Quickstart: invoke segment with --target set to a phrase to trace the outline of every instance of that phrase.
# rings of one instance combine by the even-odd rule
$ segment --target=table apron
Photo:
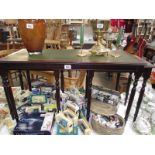
[[[95,64],[97,65],[85,64],[69,64],[71,63],[65,64],[34,64],[36,63],[28,64],[21,64],[15,63],[17,64],[8,63],[6,64],[1,64],[0,66],[0,70],[33,70],[48,71],[59,70],[93,70],[99,72],[134,72],[140,69],[141,71],[144,67],[145,66],[137,65],[125,65],[119,64],[110,65],[106,64],[102,65]],[[64,65],[68,65],[69,69],[66,69],[66,66]]]

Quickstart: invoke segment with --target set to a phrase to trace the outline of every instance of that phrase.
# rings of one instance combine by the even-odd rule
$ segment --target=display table
[[[135,116],[137,116],[138,112],[145,88],[146,82],[150,75],[151,70],[151,66],[145,61],[139,58],[134,57],[131,55],[123,51],[116,52],[121,56],[119,57],[115,57],[110,55],[110,53],[107,57],[101,56],[91,56],[93,55],[82,57],[78,56],[79,50],[44,50],[41,55],[28,55],[27,49],[22,49],[1,59],[0,62],[0,71],[6,96],[12,117],[18,121],[18,116],[15,104],[10,85],[8,79],[8,70],[38,70],[55,71],[56,87],[56,93],[57,107],[60,111],[60,96],[59,75],[61,71],[66,70],[87,70],[86,83],[86,88],[87,110],[87,119],[89,119],[90,112],[91,98],[91,90],[93,77],[95,72],[125,72],[134,73],[135,75],[134,83],[128,103],[125,118],[127,122],[130,111],[134,97],[138,80],[143,74],[144,80],[137,105],[138,105],[136,111]]]

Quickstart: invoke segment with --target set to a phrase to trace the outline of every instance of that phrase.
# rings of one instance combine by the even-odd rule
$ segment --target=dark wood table
[[[60,74],[64,70],[87,70],[86,83],[86,95],[87,103],[87,119],[89,119],[90,112],[91,98],[91,90],[93,77],[95,72],[129,72],[130,74],[134,73],[135,77],[132,90],[129,99],[125,116],[125,121],[127,121],[135,94],[137,83],[139,78],[143,75],[144,79],[136,110],[135,117],[137,116],[140,106],[145,89],[146,82],[149,77],[151,71],[151,67],[147,67],[149,66],[147,62],[139,58],[134,57],[131,55],[123,51],[118,51],[121,57],[114,57],[110,55],[106,57],[102,56],[90,56],[80,57],[78,56],[79,50],[44,50],[41,55],[28,55],[27,50],[23,49],[0,59],[0,76],[1,74],[3,84],[11,114],[12,118],[18,120],[18,116],[16,108],[15,103],[11,89],[8,79],[8,71],[11,70],[28,70],[26,71],[33,70],[42,70],[55,71],[56,87],[56,93],[57,107],[60,111],[60,91],[59,80]]]

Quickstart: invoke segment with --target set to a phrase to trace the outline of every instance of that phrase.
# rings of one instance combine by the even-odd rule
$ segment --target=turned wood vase
[[[41,54],[42,52],[42,50],[44,46],[44,42],[46,34],[46,25],[45,20],[41,19],[19,19],[18,22],[19,32],[23,41],[25,47],[29,53],[30,54]]]

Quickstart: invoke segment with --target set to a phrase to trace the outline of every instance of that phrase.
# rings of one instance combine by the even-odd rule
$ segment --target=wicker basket
[[[78,76],[76,72],[74,77],[72,76],[73,77],[68,77],[64,76],[64,87],[65,89],[74,88],[78,88],[78,89],[83,87],[83,83],[85,79],[86,71],[84,70],[77,71],[79,72]]]
[[[94,99],[93,98],[91,102],[91,106],[90,110],[95,113],[102,115],[110,116],[116,114],[117,112],[118,106],[117,105],[113,105],[104,103],[101,101]]]
[[[120,116],[118,115],[119,118],[122,123],[122,126],[118,128],[112,128],[105,126],[102,125],[98,122],[92,117],[91,122],[92,129],[97,133],[101,135],[119,135],[123,134],[125,125],[125,123],[124,119]]]

